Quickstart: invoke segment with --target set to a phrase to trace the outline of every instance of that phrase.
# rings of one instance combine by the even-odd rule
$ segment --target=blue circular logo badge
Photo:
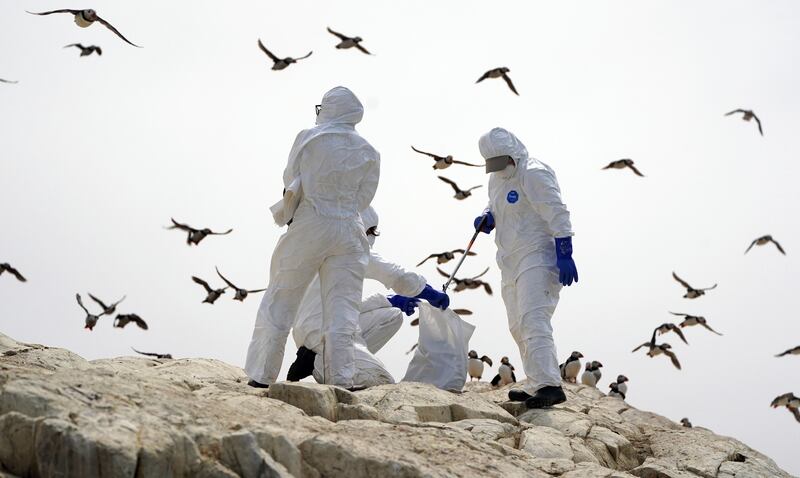
[[[507,195],[507,202],[513,204],[517,202],[519,198],[517,191],[513,190],[511,190]]]

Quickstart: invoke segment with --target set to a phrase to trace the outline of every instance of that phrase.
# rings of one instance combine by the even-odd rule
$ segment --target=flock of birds
[[[672,332],[688,345],[683,329],[699,325],[716,334],[721,335],[710,327],[704,317],[683,313],[669,312],[684,319],[679,324],[664,323],[654,329],[649,340],[636,347],[633,352],[645,348],[649,357],[666,356],[678,370],[682,368],[669,343],[657,343],[657,337]],[[86,28],[96,23],[101,24],[126,43],[137,48],[142,47],[130,41],[115,27],[91,9],[59,9],[45,12],[27,12],[39,16],[70,14],[78,27]],[[229,288],[234,291],[234,300],[242,301],[250,294],[261,292],[266,289],[244,289],[235,285],[217,270],[217,274],[225,286],[216,288],[201,278],[191,276],[192,280],[203,288],[206,294],[203,303],[214,304]],[[86,315],[85,328],[91,331],[102,316],[112,316],[125,297],[108,305],[90,293],[89,297],[102,309],[97,314],[91,313],[84,304],[80,295],[76,293],[76,301]],[[207,228],[198,229],[173,220],[169,229],[177,229],[187,233],[186,244],[199,245],[207,236],[231,234],[232,229],[222,232],[215,232]],[[470,167],[482,167],[482,165],[455,160],[452,155],[443,156],[423,151],[412,146],[413,151],[434,160],[433,170],[440,171],[455,165]],[[280,71],[311,56],[313,50],[300,57],[277,57],[258,38],[257,46],[273,63],[272,70]],[[454,292],[483,288],[487,294],[492,295],[492,287],[479,279],[487,272],[488,268],[480,274],[467,278],[454,278]],[[575,383],[581,368],[582,353],[574,351],[560,367],[564,381]],[[337,49],[356,49],[365,54],[372,55],[362,44],[363,40],[360,36],[348,36],[328,28],[328,32],[338,39]],[[468,371],[471,380],[481,379],[485,364],[492,366],[492,360],[485,355],[479,358],[473,349],[468,355]],[[800,399],[791,392],[775,397],[771,407],[786,407],[800,423]],[[515,382],[514,369],[507,357],[503,357],[497,374],[491,382],[495,387]],[[602,376],[600,361],[586,362],[581,379],[582,384],[596,387]],[[503,79],[515,96],[519,94],[509,75],[510,68],[498,67],[485,72],[476,83],[489,79]],[[438,266],[455,259],[456,254],[476,255],[462,249],[454,249],[429,255],[416,266],[421,266],[431,259],[435,259]],[[131,322],[145,330],[149,329],[146,323],[138,314],[117,314],[113,322],[114,327],[123,328]],[[673,278],[687,291],[683,298],[696,299],[718,286],[696,289],[673,272]],[[473,191],[482,185],[463,189],[454,181],[443,176],[437,178],[452,187],[455,199],[463,200],[471,196]],[[625,399],[628,389],[626,376],[620,375],[609,386],[609,395]],[[764,134],[760,118],[751,110],[739,108],[724,114],[728,116],[740,114],[743,121],[755,120],[760,136]],[[627,158],[611,162],[602,169],[629,169],[637,176],[644,177],[631,159]],[[85,46],[80,43],[72,43],[63,48],[79,48],[81,57],[102,54],[101,47],[94,45]],[[752,241],[745,254],[753,247],[772,243],[781,254],[786,254],[782,246],[769,234]],[[7,273],[21,282],[28,281],[17,269],[7,263],[0,263],[0,276]],[[800,345],[781,353],[776,356],[800,355]],[[157,354],[133,350],[138,353],[159,358],[172,358],[171,354]],[[0,83],[15,84],[19,81],[0,78]],[[459,315],[471,315],[467,309],[455,309]],[[449,278],[449,274],[437,267],[438,274]],[[692,426],[687,418],[681,421],[686,426]],[[418,325],[418,318],[411,324]]]

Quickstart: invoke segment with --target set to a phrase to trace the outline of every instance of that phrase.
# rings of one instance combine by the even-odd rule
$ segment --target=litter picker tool
[[[455,276],[471,249],[478,235],[481,231],[487,220],[487,216],[485,214],[475,231],[470,241],[458,263],[445,284],[443,286],[443,291],[445,294],[449,286],[453,280]]]

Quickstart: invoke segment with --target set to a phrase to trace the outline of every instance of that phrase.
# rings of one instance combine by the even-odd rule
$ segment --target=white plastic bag
[[[275,223],[281,227],[285,225],[292,219],[302,197],[302,185],[299,177],[294,179],[285,191],[282,199],[270,207]]]
[[[419,305],[419,342],[405,375],[402,381],[411,381],[431,384],[441,389],[455,391],[461,391],[466,381],[469,341],[474,330],[475,326],[466,322],[451,310],[441,310],[423,302]]]

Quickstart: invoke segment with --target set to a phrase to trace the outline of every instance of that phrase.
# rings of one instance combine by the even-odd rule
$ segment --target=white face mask
[[[498,175],[496,176],[503,179],[507,179],[511,177],[514,173],[516,168],[516,164],[510,164],[504,169],[491,174],[493,174]]]
[[[367,238],[367,239],[371,249],[374,245],[376,236],[370,235],[368,233]]]

